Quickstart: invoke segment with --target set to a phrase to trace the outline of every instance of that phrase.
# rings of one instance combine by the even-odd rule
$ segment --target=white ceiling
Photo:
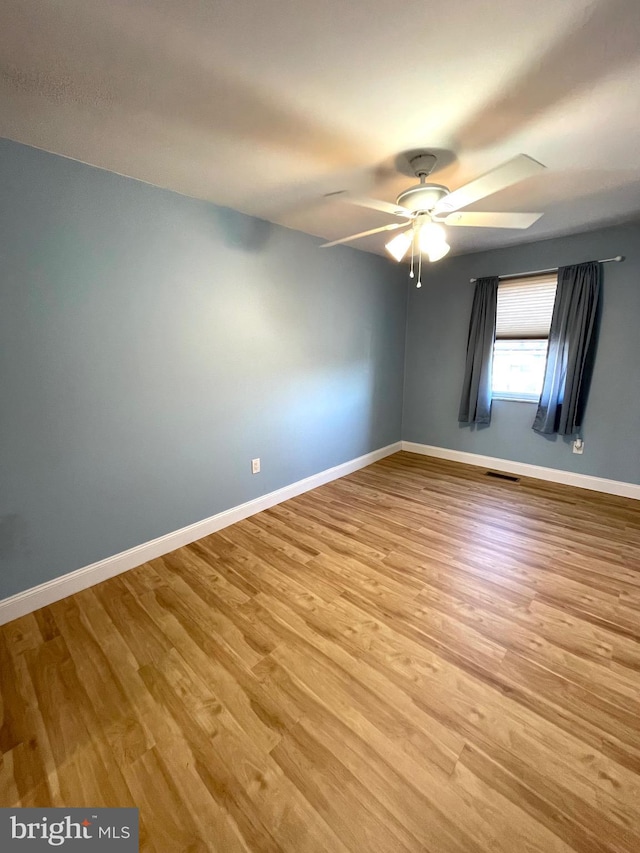
[[[331,239],[387,223],[386,215],[323,199],[324,193],[348,189],[390,200],[414,181],[396,171],[398,152],[419,148],[440,152],[442,168],[431,177],[453,189],[517,153],[524,152],[549,166],[545,173],[476,204],[475,209],[541,211],[546,215],[527,231],[450,228],[453,251],[459,253],[580,230],[640,214],[640,2],[633,0],[365,0],[3,0],[0,9],[0,135]],[[381,234],[352,245],[380,253],[389,235]]]

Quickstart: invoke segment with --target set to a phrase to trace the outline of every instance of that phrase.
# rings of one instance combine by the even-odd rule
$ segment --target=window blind
[[[557,283],[557,273],[553,273],[505,280],[499,282],[497,298],[496,340],[544,339],[548,338],[552,315]]]

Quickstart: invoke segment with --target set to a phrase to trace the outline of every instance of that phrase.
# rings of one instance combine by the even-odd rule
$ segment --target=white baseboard
[[[326,470],[195,523],[157,538],[4,599],[0,601],[0,626],[29,613],[177,549],[275,505],[367,466],[401,450],[401,442],[397,442]]]
[[[640,485],[557,469],[445,448],[406,441],[402,441],[402,450],[415,453],[478,466],[514,474],[573,486],[624,497],[640,500]]]

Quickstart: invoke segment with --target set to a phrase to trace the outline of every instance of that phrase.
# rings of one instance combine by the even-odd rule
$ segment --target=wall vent
[[[490,471],[485,472],[486,476],[503,480],[516,483],[520,482],[520,478],[516,476],[511,475],[500,472]]]

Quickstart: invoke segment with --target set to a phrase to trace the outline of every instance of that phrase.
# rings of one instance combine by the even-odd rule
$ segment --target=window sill
[[[492,400],[513,402],[524,403],[537,404],[539,397],[527,397],[509,396],[496,394],[492,394]]]

